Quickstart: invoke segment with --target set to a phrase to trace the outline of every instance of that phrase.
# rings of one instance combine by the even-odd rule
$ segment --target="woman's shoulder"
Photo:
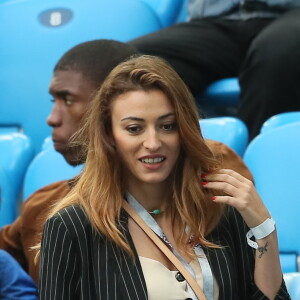
[[[80,205],[72,205],[63,209],[58,212],[47,221],[50,223],[56,223],[56,226],[59,227],[63,226],[71,235],[78,235],[79,232],[90,230],[91,226],[87,216],[83,209]]]
[[[87,217],[85,213],[83,208],[80,205],[76,204],[75,205],[71,205],[65,208],[64,208],[54,215],[54,217],[59,217],[63,219],[67,219],[70,218],[75,219],[73,218],[87,219]]]

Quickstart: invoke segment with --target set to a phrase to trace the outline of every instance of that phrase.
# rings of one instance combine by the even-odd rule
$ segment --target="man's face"
[[[76,165],[80,163],[76,157],[77,152],[75,148],[71,148],[67,145],[70,138],[79,128],[80,122],[87,108],[93,93],[97,87],[94,83],[84,78],[80,72],[68,70],[70,71],[56,71],[54,74],[50,83],[49,92],[52,95],[54,104],[51,112],[47,120],[48,125],[52,127],[52,137],[56,151],[62,154],[68,163],[72,165]]]

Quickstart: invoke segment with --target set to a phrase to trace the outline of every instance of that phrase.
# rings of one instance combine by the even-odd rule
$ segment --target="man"
[[[190,21],[175,25],[129,42],[142,53],[160,56],[168,60],[190,88],[196,97],[210,84],[217,80],[228,77],[238,77],[241,89],[240,102],[238,109],[237,116],[245,122],[249,130],[251,139],[257,135],[264,121],[271,116],[283,112],[300,110],[300,90],[299,77],[300,69],[299,58],[300,36],[300,0],[292,0],[189,0],[188,12]]]
[[[62,57],[55,67],[49,90],[54,99],[54,105],[47,122],[53,129],[52,136],[56,150],[62,154],[69,164],[76,165],[82,163],[85,159],[77,155],[81,151],[68,145],[69,138],[79,129],[82,118],[94,93],[114,66],[131,55],[135,54],[135,50],[131,46],[114,41],[100,40],[81,44],[73,48]],[[19,217],[13,224],[4,227],[0,232],[0,248],[4,249],[16,258],[37,283],[38,280],[38,265],[34,263],[35,252],[29,249],[39,243],[45,219],[52,204],[65,196],[72,186],[72,180],[57,182],[49,185],[32,194],[25,203]],[[231,168],[252,179],[251,174],[237,154],[226,146],[218,142],[208,141],[209,146],[216,155],[222,156],[224,167]]]
[[[125,60],[132,55],[136,54],[136,50],[131,46],[120,42],[109,40],[96,40],[77,45],[66,53],[63,56],[56,65],[54,69],[54,73],[50,84],[49,91],[53,98],[53,109],[47,120],[48,124],[53,128],[52,135],[55,149],[62,154],[68,163],[72,165],[76,165],[83,162],[77,156],[77,149],[68,145],[69,138],[79,129],[81,120],[94,93],[109,73],[117,64]],[[45,219],[52,203],[65,196],[69,189],[69,185],[68,181],[61,181],[47,186],[41,189],[29,197],[23,207],[20,215],[14,223],[3,228],[0,233],[0,248],[4,249],[14,257],[32,277],[37,283],[38,279],[38,266],[34,264],[34,260],[35,252],[29,249],[38,243]]]

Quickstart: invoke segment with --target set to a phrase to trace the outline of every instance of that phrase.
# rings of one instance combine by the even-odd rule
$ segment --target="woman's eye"
[[[167,131],[171,131],[176,130],[177,127],[175,123],[166,123],[168,124],[164,124],[160,127],[164,130]]]
[[[141,127],[139,126],[128,126],[126,129],[129,133],[136,134],[140,132],[141,131]]]

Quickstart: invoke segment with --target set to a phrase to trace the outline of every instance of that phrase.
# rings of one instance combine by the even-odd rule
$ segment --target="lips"
[[[154,158],[145,158],[141,159],[142,162],[148,164],[156,164],[161,162],[165,160],[165,158],[163,157],[158,157]]]
[[[161,155],[158,155],[154,156],[145,156],[139,159],[143,164],[150,165],[156,165],[161,163],[166,160],[166,157]]]
[[[61,150],[65,149],[66,147],[66,146],[65,142],[56,140],[53,140],[53,145],[55,149],[59,152]]]

